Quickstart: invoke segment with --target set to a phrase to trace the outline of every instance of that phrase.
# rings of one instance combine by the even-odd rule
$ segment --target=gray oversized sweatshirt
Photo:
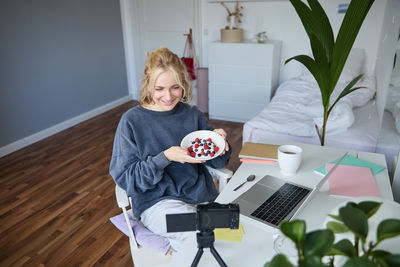
[[[176,199],[193,204],[213,201],[218,194],[211,176],[203,164],[197,164],[170,162],[166,159],[163,151],[173,146],[179,146],[182,139],[191,132],[198,130],[214,130],[203,114],[196,108],[179,102],[172,111],[154,111],[146,109],[139,105],[132,108],[123,115],[120,121],[115,135],[114,144],[110,166],[110,174],[118,185],[125,190],[132,199],[134,216],[139,218],[142,212],[162,199]],[[204,163],[215,168],[222,168],[228,163],[231,149],[223,155]]]

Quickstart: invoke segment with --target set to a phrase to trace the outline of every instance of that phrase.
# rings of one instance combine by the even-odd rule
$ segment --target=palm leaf
[[[315,19],[315,17],[312,13],[312,12],[308,6],[300,0],[290,0],[290,1],[294,7],[308,35],[312,32],[316,33],[319,32],[316,28],[318,27],[319,21]]]
[[[321,75],[319,67],[315,60],[309,56],[305,55],[300,55],[289,58],[285,61],[285,65],[286,64],[292,60],[295,60],[303,64],[310,72],[316,80],[319,86],[323,86],[324,85],[321,81]]]
[[[331,88],[335,87],[338,80],[342,71],[348,56],[356,38],[363,22],[368,13],[368,12],[374,1],[375,0],[352,0],[350,3],[343,20],[333,49],[331,69]]]
[[[328,59],[325,52],[323,45],[319,39],[312,33],[310,35],[310,41],[315,61],[317,66],[318,66],[319,78],[318,82],[322,97],[322,101],[324,106],[328,106],[330,97],[329,91],[330,81],[330,72]]]
[[[312,11],[313,16],[319,23],[315,26],[319,28],[318,34],[320,37],[321,42],[323,45],[326,55],[328,62],[330,62],[333,49],[334,45],[334,37],[332,29],[328,18],[325,12],[322,7],[317,0],[308,0],[309,5]]]

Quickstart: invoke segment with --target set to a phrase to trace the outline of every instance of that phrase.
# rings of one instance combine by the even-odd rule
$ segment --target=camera
[[[223,228],[238,229],[239,225],[239,205],[234,203],[222,204],[215,202],[207,204],[201,204],[197,205],[197,209],[196,213],[166,214],[167,232],[173,232],[196,231],[196,230],[203,231],[211,231],[217,228]]]

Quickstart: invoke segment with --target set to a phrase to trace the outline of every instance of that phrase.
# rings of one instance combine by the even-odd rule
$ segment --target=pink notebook
[[[380,193],[370,168],[361,167],[355,166],[342,165],[338,165],[337,167],[328,179],[329,187],[331,195],[348,196],[352,197],[367,196],[374,196],[381,197]],[[326,165],[328,173],[334,165],[327,163]]]

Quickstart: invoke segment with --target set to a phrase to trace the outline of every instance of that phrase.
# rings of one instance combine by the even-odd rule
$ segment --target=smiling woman
[[[200,110],[187,104],[192,98],[192,86],[186,69],[179,57],[166,48],[160,47],[148,55],[144,70],[141,92],[140,105],[128,110],[122,117],[116,132],[110,167],[110,173],[118,185],[131,197],[134,214],[149,230],[168,239],[170,243],[170,251],[179,249],[180,244],[187,235],[183,233],[167,233],[165,219],[166,214],[190,212],[195,210],[195,204],[214,201],[218,193],[212,178],[205,165],[215,168],[223,168],[227,163],[231,153],[230,148],[226,140],[226,132],[222,129],[214,129]],[[188,150],[179,146],[183,138],[190,133],[199,130],[209,130],[222,137],[221,155],[207,161],[190,156]]]

